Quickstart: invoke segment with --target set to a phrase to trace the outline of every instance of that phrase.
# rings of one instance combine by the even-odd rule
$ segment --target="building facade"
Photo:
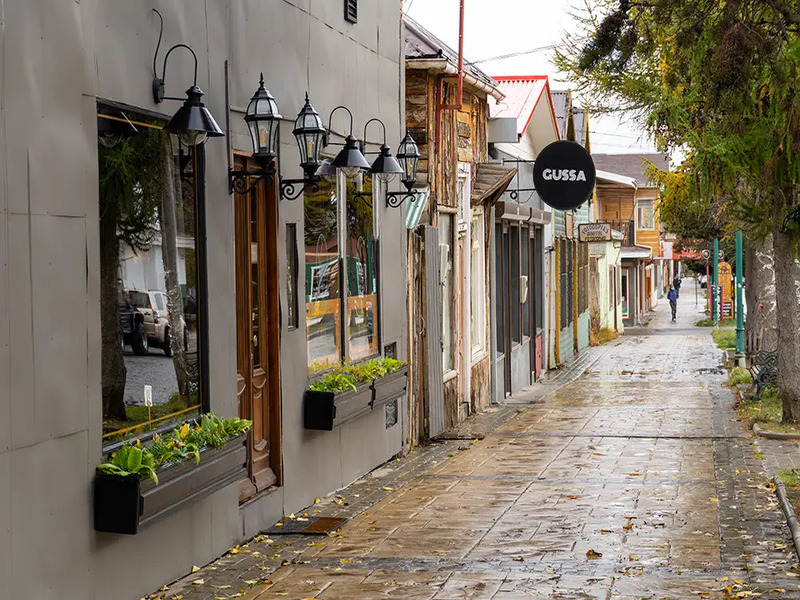
[[[311,380],[331,365],[384,354],[407,359],[405,233],[402,211],[387,208],[382,188],[361,171],[290,189],[282,184],[304,177],[292,132],[306,93],[331,133],[325,155],[334,156],[347,133],[363,139],[374,153],[385,139],[379,127],[363,130],[370,118],[380,118],[393,148],[404,133],[402,22],[400,3],[360,3],[358,14],[344,11],[342,0],[263,2],[172,3],[164,1],[51,3],[32,0],[0,6],[3,29],[0,174],[5,191],[0,204],[0,472],[0,598],[73,599],[137,598],[207,562],[281,517],[347,484],[403,450],[406,399],[368,411],[329,432],[304,428],[303,395]],[[252,419],[245,473],[203,497],[175,498],[175,507],[131,537],[93,531],[92,488],[96,467],[121,435],[147,440],[148,430],[125,431],[131,405],[113,420],[106,376],[115,369],[147,399],[149,386],[154,411],[182,402],[189,414],[205,411]],[[104,297],[119,284],[170,292],[170,324],[179,311],[187,333],[180,371],[163,352],[105,352],[119,343],[120,330]],[[246,177],[244,194],[230,190],[229,167],[259,172],[243,115],[262,75],[282,112],[280,152],[274,177]],[[201,99],[222,129],[200,146],[196,135],[172,136],[160,131],[182,103],[154,98],[154,76],[165,80],[165,95],[183,100],[183,91],[196,83],[205,93]],[[125,256],[144,257],[157,218],[164,236],[160,268],[119,273],[114,238],[136,239],[139,247]],[[119,145],[101,135],[110,122],[121,124],[131,139]],[[120,164],[139,168],[132,184],[115,193],[108,183],[128,177]],[[151,192],[161,203],[158,212],[142,210]],[[133,306],[141,314],[154,319],[157,307]],[[119,161],[125,148],[143,148]]]
[[[421,157],[416,185],[429,191],[429,200],[418,227],[409,233],[409,346],[411,358],[409,431],[412,442],[435,436],[464,420],[469,414],[485,409],[491,403],[490,367],[491,311],[490,276],[491,263],[492,207],[511,181],[516,169],[489,162],[488,143],[488,105],[504,98],[495,81],[474,67],[467,66],[459,75],[459,54],[411,19],[406,18],[406,93],[407,127],[419,144]]]

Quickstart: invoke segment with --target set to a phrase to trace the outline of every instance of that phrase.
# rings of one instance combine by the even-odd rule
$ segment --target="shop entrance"
[[[278,272],[278,219],[276,185],[263,179],[247,194],[234,194],[235,214],[237,356],[237,390],[239,417],[254,421],[248,441],[248,478],[240,481],[240,502],[245,501],[272,485],[281,483],[280,363],[280,342]],[[242,163],[236,168],[246,168]]]

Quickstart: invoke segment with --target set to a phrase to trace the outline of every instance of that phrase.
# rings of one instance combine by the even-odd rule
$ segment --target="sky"
[[[563,89],[577,87],[556,71],[552,61],[553,51],[552,46],[561,43],[566,35],[579,36],[583,33],[570,14],[576,0],[465,0],[465,29],[464,36],[465,58],[490,76],[509,75],[546,75],[550,77],[551,89]],[[590,116],[590,137],[593,154],[656,152],[655,148],[644,132],[623,116]],[[449,45],[457,49],[458,43],[459,0],[404,0],[404,8],[407,14]],[[495,60],[484,60],[521,52],[520,56]],[[575,106],[581,106],[578,96]]]

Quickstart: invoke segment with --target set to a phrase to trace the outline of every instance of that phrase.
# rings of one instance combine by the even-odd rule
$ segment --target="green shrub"
[[[732,329],[714,329],[711,333],[718,347],[722,349],[735,349],[736,345],[736,331]]]
[[[155,461],[153,456],[147,448],[142,449],[137,441],[136,445],[126,443],[114,453],[113,453],[108,461],[98,466],[97,470],[103,473],[123,477],[134,475],[140,478],[151,477],[157,485],[158,480],[155,470]]]
[[[752,384],[752,377],[748,370],[741,367],[734,367],[729,375],[728,384],[729,385],[733,386],[741,384]]]
[[[309,388],[314,391],[321,391],[339,393],[351,390],[356,391],[356,379],[350,374],[341,372],[331,372],[314,381]]]

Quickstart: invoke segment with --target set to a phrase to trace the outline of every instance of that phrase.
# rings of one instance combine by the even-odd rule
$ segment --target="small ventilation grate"
[[[344,0],[344,16],[345,20],[351,23],[357,23],[358,17],[358,0]]]

